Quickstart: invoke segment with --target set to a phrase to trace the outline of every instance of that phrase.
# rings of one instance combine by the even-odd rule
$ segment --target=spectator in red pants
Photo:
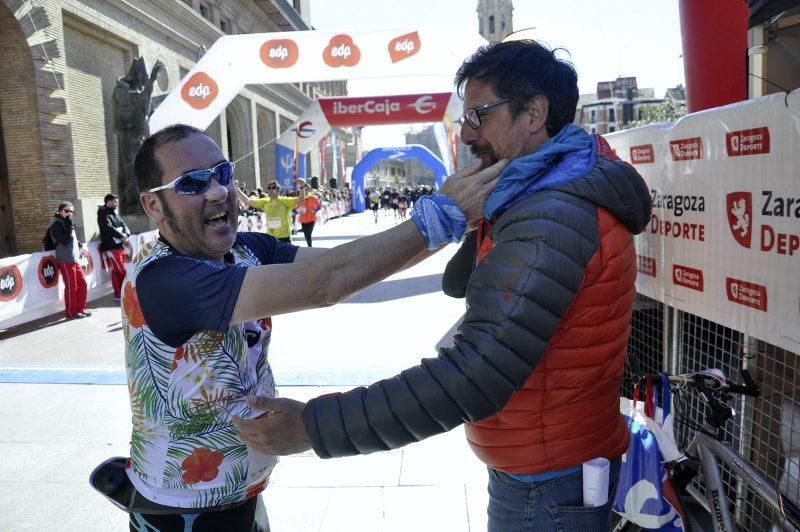
[[[116,211],[119,202],[117,195],[110,193],[105,196],[103,206],[98,207],[97,218],[101,239],[100,249],[103,256],[103,260],[107,267],[111,269],[112,284],[115,302],[120,300],[122,283],[126,275],[125,265],[126,257],[124,245],[128,240],[130,230]]]
[[[317,196],[312,191],[310,186],[302,179],[297,179],[298,185],[299,197],[297,209],[299,213],[302,231],[304,235],[308,247],[312,247],[312,241],[311,237],[314,227],[316,219],[316,212],[321,208],[321,203]]]
[[[64,295],[65,301],[65,315],[67,319],[78,319],[90,316],[92,312],[86,311],[87,285],[80,264],[81,257],[80,253],[82,245],[78,240],[74,228],[72,218],[74,211],[73,203],[61,202],[54,214],[54,220],[49,229],[51,239],[56,245],[56,260],[65,285]]]

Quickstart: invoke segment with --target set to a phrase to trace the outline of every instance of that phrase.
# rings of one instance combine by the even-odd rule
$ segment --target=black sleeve
[[[271,236],[263,233],[255,232],[239,232],[237,235],[237,243],[242,244],[252,251],[260,263],[265,265],[270,264],[291,263],[293,262],[299,247],[282,242]]]
[[[304,424],[316,454],[324,458],[363,454],[395,448],[447,431],[462,423],[478,421],[499,411],[514,392],[522,386],[538,363],[563,315],[579,290],[586,265],[599,246],[596,207],[576,197],[549,191],[537,195],[537,199],[520,203],[507,211],[495,224],[493,230],[494,247],[474,270],[467,294],[468,311],[452,348],[441,348],[436,358],[423,359],[420,365],[403,371],[400,375],[343,393],[315,398],[308,403],[303,414]]]
[[[56,220],[51,226],[51,236],[53,240],[56,244],[68,245],[70,237],[71,231],[71,227],[67,227],[67,224]]]
[[[243,266],[226,265],[182,255],[173,255],[156,261],[138,274],[136,281],[136,290],[144,318],[152,332],[162,341],[173,348],[179,346],[199,330],[227,331],[247,268]]]
[[[445,294],[451,297],[458,298],[464,298],[466,294],[467,286],[474,267],[477,244],[477,231],[473,231],[468,234],[458,250],[446,265],[442,279],[442,289]]]

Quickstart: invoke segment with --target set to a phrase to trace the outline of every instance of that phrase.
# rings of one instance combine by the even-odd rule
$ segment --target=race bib
[[[268,229],[278,229],[282,226],[280,218],[268,218],[267,221],[267,225]]]

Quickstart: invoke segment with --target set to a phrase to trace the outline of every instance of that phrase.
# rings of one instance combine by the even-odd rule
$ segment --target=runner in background
[[[373,189],[369,195],[370,207],[373,212],[374,218],[376,225],[378,221],[378,214],[379,206],[381,199],[381,194],[377,189]]]
[[[304,179],[301,178],[297,180],[299,194],[297,208],[301,225],[301,229],[304,235],[308,247],[312,247],[312,240],[311,236],[313,231],[316,219],[316,212],[321,208],[321,203],[319,199],[314,193]]]
[[[264,211],[266,219],[266,233],[283,242],[289,243],[291,239],[292,219],[292,210],[299,204],[300,198],[296,197],[279,196],[280,186],[277,181],[273,180],[267,186],[267,198],[248,198],[240,188],[236,187],[238,197],[240,202],[250,207]]]

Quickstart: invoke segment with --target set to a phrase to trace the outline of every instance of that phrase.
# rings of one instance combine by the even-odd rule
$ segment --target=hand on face
[[[310,442],[303,424],[302,415],[306,403],[286,398],[275,398],[258,396],[252,400],[248,397],[248,403],[253,409],[265,411],[262,415],[254,419],[245,419],[234,416],[233,421],[243,441],[256,451],[266,454],[279,456],[293,454],[305,451],[311,448]]]
[[[500,174],[507,164],[507,160],[502,160],[488,167],[481,170],[483,162],[478,160],[455,173],[446,180],[439,192],[447,196],[454,201],[465,215],[468,222],[473,222],[483,217],[483,203],[496,184]]]

